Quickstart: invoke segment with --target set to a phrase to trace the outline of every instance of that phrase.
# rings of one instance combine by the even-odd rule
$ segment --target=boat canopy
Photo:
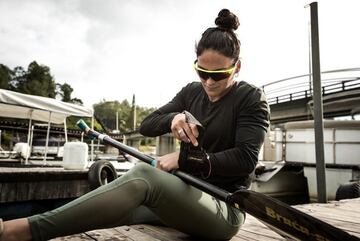
[[[91,126],[93,129],[94,123],[94,113],[93,109],[74,104],[63,102],[55,99],[32,95],[24,94],[8,90],[0,89],[0,117],[16,118],[29,120],[29,125],[27,143],[28,148],[26,152],[25,164],[28,164],[28,159],[30,155],[30,151],[32,146],[32,142],[34,125],[32,123],[33,120],[47,122],[47,130],[44,159],[44,164],[46,164],[49,137],[51,124],[64,124],[65,142],[68,142],[67,133],[66,118],[70,116],[87,117],[91,117]],[[93,144],[91,147],[91,160],[93,160]]]
[[[30,95],[2,89],[0,89],[0,117],[5,117],[25,119],[30,119],[39,121],[48,122],[55,124],[62,124],[68,116],[93,117],[93,109],[78,105],[70,103],[63,102],[55,99],[45,97]]]

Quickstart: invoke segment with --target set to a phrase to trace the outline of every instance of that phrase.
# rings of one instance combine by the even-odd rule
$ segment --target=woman
[[[269,123],[268,105],[262,91],[244,82],[237,82],[233,79],[239,72],[241,65],[239,57],[240,43],[234,31],[239,25],[238,18],[227,9],[222,9],[215,21],[217,26],[206,29],[196,47],[197,58],[194,67],[202,82],[194,82],[187,85],[167,104],[148,116],[141,125],[140,132],[147,136],[155,136],[170,132],[182,142],[180,151],[162,156],[157,161],[157,169],[145,164],[138,164],[123,176],[55,210],[30,217],[5,222],[3,231],[0,237],[1,241],[18,240],[45,240],[60,236],[83,232],[88,230],[140,223],[146,223],[157,220],[164,224],[199,238],[211,240],[222,240],[229,239],[237,233],[245,218],[244,213],[185,183],[181,180],[167,172],[175,169],[179,169],[190,173],[231,192],[242,186],[248,187],[258,159],[258,153]],[[194,124],[193,116],[201,123]]]

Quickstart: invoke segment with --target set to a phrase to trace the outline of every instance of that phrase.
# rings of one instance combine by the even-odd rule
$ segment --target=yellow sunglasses
[[[193,67],[197,72],[200,78],[204,80],[206,80],[210,78],[214,80],[214,81],[218,81],[229,78],[233,72],[236,68],[236,65],[237,61],[234,65],[234,66],[228,69],[218,70],[205,70],[198,66],[197,60],[195,60]]]

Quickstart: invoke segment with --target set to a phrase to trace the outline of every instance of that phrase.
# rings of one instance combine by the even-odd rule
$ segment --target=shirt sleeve
[[[150,137],[154,137],[159,136],[171,132],[171,123],[175,115],[182,112],[185,108],[185,103],[184,101],[186,93],[186,87],[184,87],[170,102],[163,106],[146,117],[142,122],[140,126],[140,130],[139,131],[142,135]]]
[[[264,93],[259,89],[257,89],[248,96],[250,100],[245,109],[243,110],[239,110],[236,116],[235,147],[219,152],[209,154],[212,167],[212,171],[211,175],[230,176],[239,176],[248,175],[253,172],[257,164],[259,151],[263,143],[266,132],[269,125],[269,116],[270,114],[268,105]]]

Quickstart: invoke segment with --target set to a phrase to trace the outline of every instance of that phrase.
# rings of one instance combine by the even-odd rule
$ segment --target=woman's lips
[[[217,89],[219,87],[215,86],[205,86],[209,91],[213,91]]]

